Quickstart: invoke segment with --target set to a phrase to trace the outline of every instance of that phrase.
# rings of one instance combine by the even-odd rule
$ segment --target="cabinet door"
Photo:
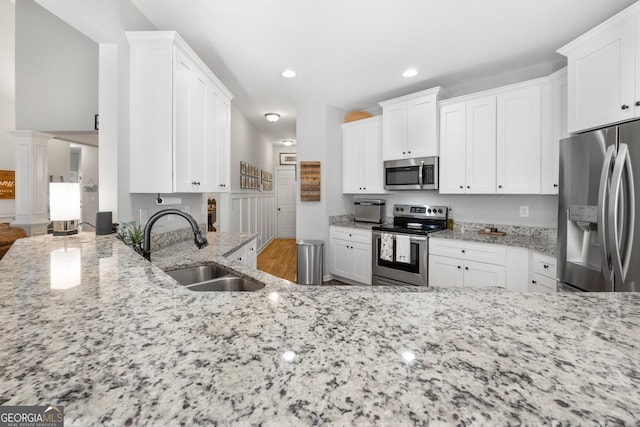
[[[362,145],[361,142],[363,135],[363,130],[362,126],[351,125],[343,127],[343,193],[359,193],[362,189],[362,178],[361,174],[362,166],[362,160],[361,156],[365,154],[360,151]]]
[[[394,104],[383,107],[383,160],[391,160],[406,158],[406,146],[407,106],[407,102],[399,102],[398,104]]]
[[[465,192],[465,166],[466,116],[466,107],[464,102],[459,103],[444,105],[440,110],[440,156],[439,163],[440,173],[439,192],[443,194],[461,194]]]
[[[218,183],[217,192],[230,192],[230,155],[231,133],[231,109],[229,99],[220,95],[218,105],[218,158],[214,164],[217,169]]]
[[[437,100],[435,95],[409,100],[407,104],[407,157],[415,157],[438,156],[439,152],[437,137],[438,133],[437,112]]]
[[[372,281],[372,248],[371,244],[352,243],[350,251],[351,250],[353,258],[353,262],[352,267],[353,267],[352,274],[349,278],[364,284],[371,285]]]
[[[497,194],[535,194],[540,192],[541,130],[541,85],[535,85],[509,91],[497,95]]]
[[[466,193],[477,194],[491,194],[496,192],[496,96],[490,96],[468,101],[466,105]]]
[[[174,84],[174,139],[174,190],[181,192],[191,192],[191,180],[190,167],[191,155],[190,150],[191,128],[191,108],[192,86],[195,82],[193,77],[194,71],[194,65],[178,50],[176,57]]]
[[[545,106],[545,102],[543,100],[543,121],[548,119],[551,123],[551,134],[549,135],[543,132],[541,151],[541,194],[558,194],[559,184],[559,141],[569,136],[567,128],[567,116],[568,110],[567,101],[567,93],[568,87],[566,69],[554,77],[551,83],[551,96],[550,105]]]
[[[363,138],[361,144],[360,159],[356,158],[358,163],[362,169],[362,180],[363,191],[367,193],[379,194],[384,192],[383,175],[382,146],[382,122],[380,118],[376,118],[363,129]],[[362,154],[365,158],[365,162],[362,161]]]
[[[634,85],[635,81],[634,68],[635,47],[634,32],[634,21],[630,20],[597,36],[586,44],[568,55],[568,76],[569,82],[568,93],[569,105],[568,130],[572,133],[634,118]]]
[[[331,242],[331,263],[330,261],[331,274],[347,278],[350,278],[352,269],[351,265],[353,252],[351,251],[350,246],[346,241],[332,239]]]
[[[465,261],[464,266],[464,287],[480,287],[493,286],[506,287],[506,270],[504,266],[482,263],[471,261]]]
[[[458,259],[433,255],[429,255],[429,276],[428,284],[429,286],[452,287],[463,287],[463,261]]]

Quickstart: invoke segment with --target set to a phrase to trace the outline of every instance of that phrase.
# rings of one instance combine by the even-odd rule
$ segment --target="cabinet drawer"
[[[556,280],[536,273],[534,273],[531,280],[529,284],[529,291],[531,292],[552,293],[556,292]]]
[[[532,269],[533,273],[539,274],[547,277],[551,279],[556,280],[556,259],[552,257],[535,252],[534,252],[532,256]]]
[[[456,258],[464,260],[475,261],[499,265],[506,265],[506,247],[498,245],[465,242],[457,240],[437,239],[430,238],[429,241],[429,253],[432,254]]]
[[[335,239],[346,240],[351,242],[362,243],[366,244],[371,245],[372,241],[372,236],[371,231],[358,229],[347,227],[340,227],[332,226],[331,228],[330,235],[331,239]]]

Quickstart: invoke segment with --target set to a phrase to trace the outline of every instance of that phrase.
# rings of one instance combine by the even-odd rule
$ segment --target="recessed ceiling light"
[[[293,145],[293,141],[291,140],[284,140],[282,141],[283,145],[288,147]]]
[[[285,69],[281,74],[283,77],[288,78],[293,78],[297,76],[296,72],[290,69]]]
[[[270,122],[275,122],[279,120],[280,116],[279,114],[275,113],[266,113],[265,116],[266,120]]]
[[[403,72],[402,76],[406,78],[415,77],[418,73],[418,71],[414,68],[410,68]]]

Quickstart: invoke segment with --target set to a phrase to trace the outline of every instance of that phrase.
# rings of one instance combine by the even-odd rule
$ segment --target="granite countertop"
[[[494,244],[526,248],[552,257],[556,257],[557,251],[557,239],[545,236],[535,236],[523,234],[507,234],[504,236],[495,236],[478,234],[477,230],[470,230],[466,231],[456,230],[445,230],[432,233],[428,236],[437,238],[461,240],[471,242]]]
[[[109,425],[587,425],[640,424],[640,294],[554,294],[518,293],[497,289],[451,289],[350,286],[300,286],[225,260],[223,256],[249,240],[253,235],[209,233],[210,246],[202,250],[187,242],[152,253],[152,265],[113,237],[84,233],[69,238],[47,236],[18,240],[0,263],[0,405],[64,405],[66,426]],[[191,292],[180,286],[160,269],[203,261],[217,261],[267,283],[264,289],[250,293]],[[80,285],[62,289],[75,281]]]
[[[548,231],[548,229],[534,227],[500,226],[501,231],[506,228],[508,231],[505,236],[494,236],[478,234],[477,230],[491,225],[468,223],[463,223],[463,226],[456,226],[454,230],[445,230],[429,234],[429,237],[460,240],[464,241],[520,247],[533,250],[540,253],[553,257],[557,255],[557,240],[555,235],[551,236],[544,232],[540,232],[540,230]],[[340,226],[353,228],[370,229],[377,224],[364,223],[355,221],[353,215],[343,215],[330,217],[330,225]],[[393,224],[393,218],[386,218],[385,224]]]

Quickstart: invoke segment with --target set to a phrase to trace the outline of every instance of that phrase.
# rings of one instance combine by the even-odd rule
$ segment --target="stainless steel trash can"
[[[323,252],[324,242],[317,240],[297,240],[297,278],[296,283],[304,285],[321,285],[323,281]]]

